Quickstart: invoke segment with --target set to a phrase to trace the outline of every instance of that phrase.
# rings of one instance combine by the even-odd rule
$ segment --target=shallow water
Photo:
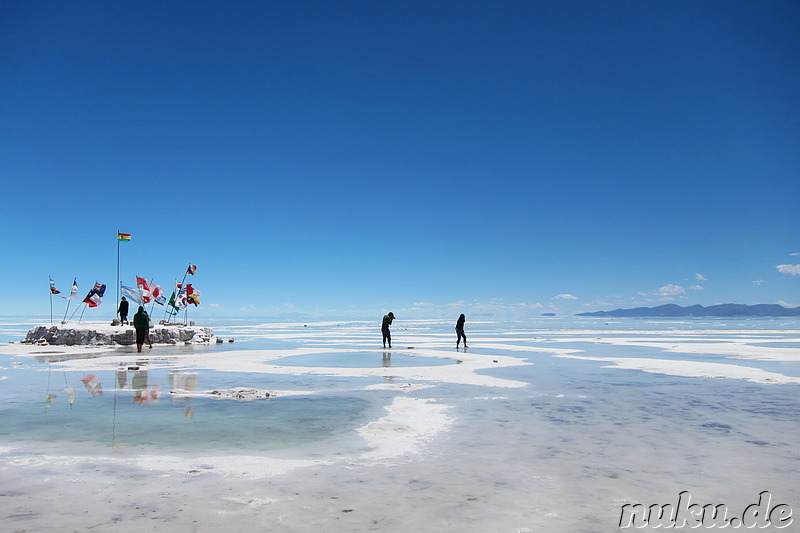
[[[103,350],[88,358],[67,357],[64,353],[12,355],[0,348],[0,492],[8,510],[0,518],[6,530],[48,531],[56,521],[63,530],[131,531],[147,528],[167,531],[216,531],[220,527],[235,527],[238,531],[520,531],[593,532],[617,531],[621,505],[676,503],[678,492],[689,490],[697,503],[726,504],[733,515],[770,490],[774,500],[800,510],[796,481],[800,475],[800,384],[758,384],[740,379],[681,376],[621,369],[600,361],[562,358],[546,350],[580,350],[580,356],[682,360],[752,367],[800,378],[800,356],[791,361],[735,360],[735,344],[795,349],[800,322],[785,319],[687,320],[543,320],[534,323],[467,323],[471,355],[490,360],[508,355],[533,364],[481,369],[478,373],[525,383],[524,387],[466,385],[445,380],[399,379],[391,372],[412,371],[424,363],[446,372],[464,352],[455,352],[450,322],[422,321],[396,324],[390,368],[384,365],[379,332],[372,323],[285,325],[217,321],[215,332],[236,342],[207,347],[157,347],[142,356],[129,349]],[[450,423],[397,456],[370,458],[371,447],[355,430],[380,420],[398,397],[445,406]],[[251,387],[297,393],[249,402],[168,393],[173,389],[198,391]],[[682,353],[618,342],[664,340],[670,347],[682,343],[731,346],[729,354]],[[317,461],[312,464],[256,475],[254,470],[276,458],[289,461]],[[0,339],[17,340],[28,330],[24,319],[0,323]],[[264,351],[275,351],[274,367],[236,368]],[[333,375],[331,369],[379,369],[386,375]],[[82,381],[89,373],[97,378],[104,393],[95,395]],[[225,460],[239,456],[255,461],[229,468]],[[150,457],[165,456],[174,465],[153,464]],[[400,437],[406,434],[402,420],[390,428]],[[56,347],[43,347],[41,352],[63,352]],[[66,389],[75,391],[71,407]],[[414,384],[429,388],[396,388]]]

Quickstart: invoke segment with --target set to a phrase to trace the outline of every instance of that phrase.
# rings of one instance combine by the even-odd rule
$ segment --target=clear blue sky
[[[96,280],[109,285],[108,297],[93,316],[113,315],[118,229],[134,236],[121,246],[123,283],[140,274],[168,286],[191,262],[199,268],[193,280],[203,297],[195,316],[369,317],[392,310],[401,318],[490,314],[520,317],[667,303],[800,303],[800,3],[793,1],[633,1],[600,2],[472,1],[46,2],[0,2],[0,174],[2,178],[0,314],[48,313],[48,274],[65,294],[77,276],[81,298]]]

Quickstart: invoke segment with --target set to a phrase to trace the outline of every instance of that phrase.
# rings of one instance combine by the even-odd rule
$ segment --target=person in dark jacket
[[[467,340],[464,331],[465,315],[461,314],[457,320],[455,328],[457,335],[457,343],[456,348],[459,349],[459,344],[462,338],[464,342],[464,349],[467,350]]]
[[[382,328],[383,346],[385,350],[387,342],[388,340],[388,346],[391,350],[391,336],[389,327],[394,319],[394,316],[392,312],[390,312],[383,317],[382,324]]]
[[[120,318],[120,324],[124,324],[129,323],[128,321],[129,303],[123,295],[119,306],[118,311]]]
[[[142,346],[147,338],[149,342],[149,317],[143,306],[139,306],[137,313],[133,316],[133,325],[136,331],[136,343],[138,352],[142,352]],[[150,343],[150,348],[152,348],[152,343]]]

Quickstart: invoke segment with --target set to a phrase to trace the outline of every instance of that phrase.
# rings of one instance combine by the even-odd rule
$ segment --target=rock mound
[[[107,328],[51,326],[44,326],[40,325],[29,330],[25,339],[20,342],[24,344],[57,345],[133,345],[135,341],[135,331],[133,327],[127,326],[111,326]],[[213,336],[212,328],[200,327],[190,327],[179,325],[160,325],[150,328],[150,336],[153,344],[168,344],[173,345],[181,343],[200,344],[209,342]]]

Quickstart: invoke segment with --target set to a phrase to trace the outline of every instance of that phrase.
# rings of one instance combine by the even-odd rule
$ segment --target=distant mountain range
[[[788,316],[800,316],[800,307],[792,308],[787,308],[777,304],[759,304],[755,305],[735,304],[722,304],[705,307],[701,305],[696,305],[684,307],[673,304],[668,304],[651,308],[643,307],[628,309],[619,309],[611,311],[603,311],[578,313],[577,316],[610,317],[723,317],[746,316],[771,317]]]

